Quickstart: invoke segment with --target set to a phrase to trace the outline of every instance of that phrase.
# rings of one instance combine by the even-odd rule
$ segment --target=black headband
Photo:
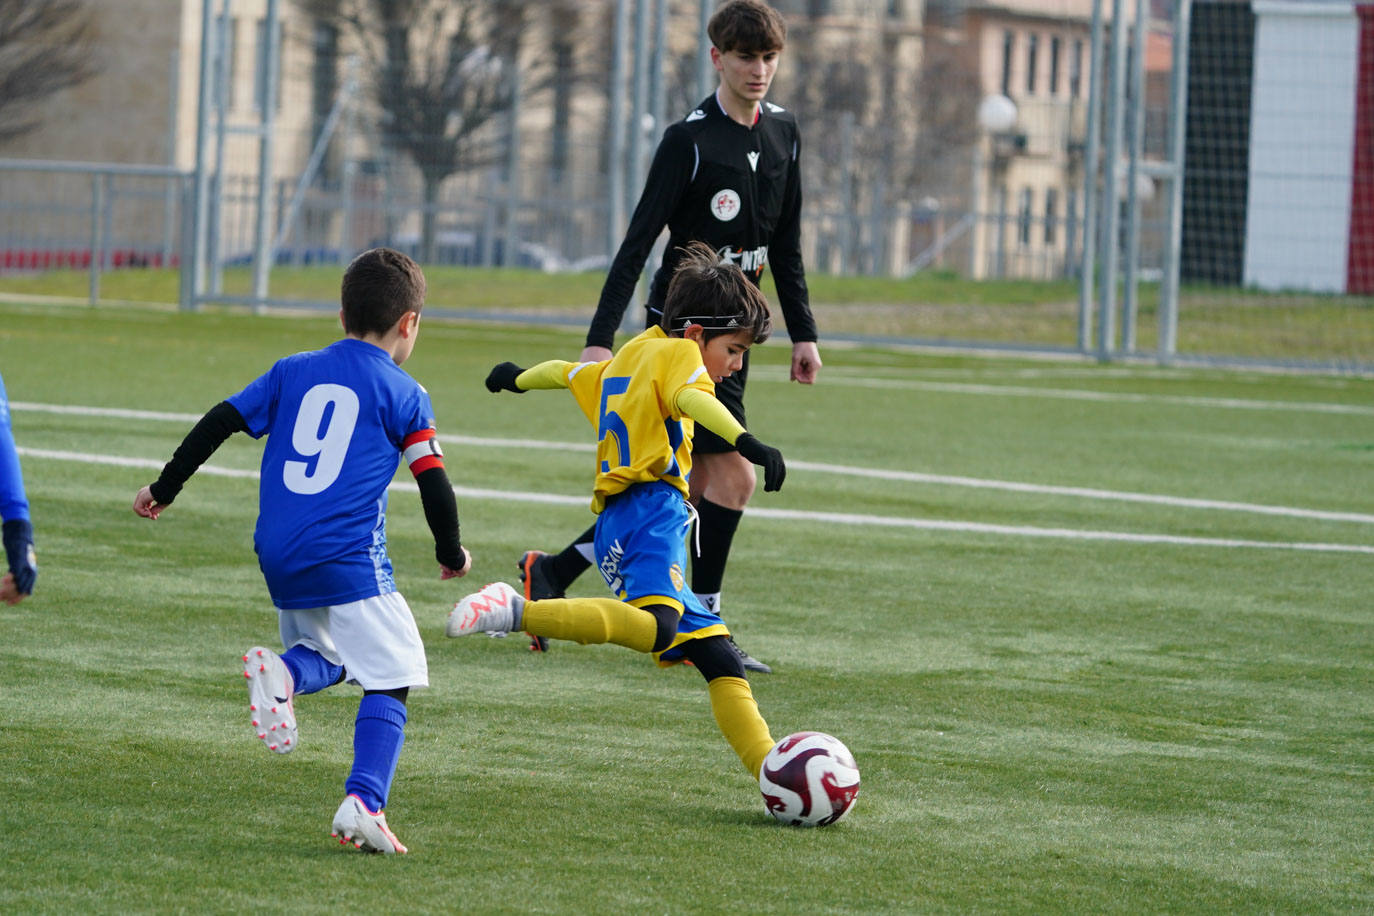
[[[683,330],[691,324],[697,324],[702,326],[704,330],[749,330],[748,326],[741,324],[746,315],[742,314],[727,316],[679,316],[676,320],[680,322]],[[710,321],[721,322],[725,323],[708,324]]]

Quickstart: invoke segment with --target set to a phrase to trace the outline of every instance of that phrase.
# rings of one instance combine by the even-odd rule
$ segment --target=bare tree
[[[924,45],[917,100],[917,117],[919,128],[907,182],[914,192],[939,196],[953,187],[962,187],[977,134],[976,111],[982,96],[975,65],[962,43],[945,34],[931,34]]]
[[[851,256],[847,269],[876,270],[891,255],[883,228],[925,196],[941,198],[966,185],[966,167],[977,127],[973,114],[981,96],[972,57],[955,34],[924,30],[917,55],[910,48],[911,35],[878,26],[855,30],[842,42],[821,22],[797,16],[791,24],[785,94],[797,112],[807,146],[805,171],[809,201],[834,218],[828,224],[829,241]],[[888,66],[874,66],[873,61],[886,61]]]
[[[380,113],[384,144],[407,155],[419,171],[423,187],[421,257],[432,262],[435,254],[436,208],[443,182],[452,175],[498,162],[504,149],[501,117],[517,103],[511,88],[519,83],[526,94],[543,87],[543,79],[520,59],[520,43],[536,2],[526,0],[296,0],[300,7],[317,21],[331,24],[346,33],[365,61],[374,102]],[[526,67],[517,81],[516,68]]]
[[[59,91],[81,84],[98,73],[91,49],[92,18],[82,0],[0,0],[0,142],[15,138],[36,128],[43,120],[37,104]]]

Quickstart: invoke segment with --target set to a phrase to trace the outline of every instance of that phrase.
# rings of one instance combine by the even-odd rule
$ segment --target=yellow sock
[[[708,683],[708,690],[713,713],[720,729],[749,772],[757,779],[764,759],[774,744],[766,722],[761,716],[747,679],[734,677],[717,677]]]
[[[656,621],[649,612],[612,598],[573,598],[532,601],[525,603],[521,627],[531,634],[589,644],[613,643],[644,653],[651,652],[657,631]]]

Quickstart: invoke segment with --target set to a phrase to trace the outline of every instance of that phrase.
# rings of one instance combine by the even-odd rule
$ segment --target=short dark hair
[[[715,337],[745,330],[752,331],[753,343],[762,343],[771,334],[771,320],[767,299],[736,264],[722,259],[718,253],[704,242],[694,241],[681,248],[683,254],[667,290],[660,327],[671,336],[680,336],[689,324],[701,324],[704,329],[703,338],[709,341]]]
[[[388,248],[380,247],[361,252],[347,267],[342,280],[341,295],[344,328],[347,333],[360,336],[386,334],[407,311],[421,312],[427,288],[425,277],[419,265],[404,253]]]
[[[786,26],[781,14],[770,6],[758,0],[731,0],[719,8],[709,19],[707,33],[713,45],[722,52],[737,51],[748,53],[779,51],[784,47],[786,36]]]

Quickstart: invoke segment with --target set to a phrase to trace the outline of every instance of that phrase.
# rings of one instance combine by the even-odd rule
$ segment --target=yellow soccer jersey
[[[609,362],[570,365],[566,382],[586,416],[598,429],[597,472],[592,503],[593,512],[600,513],[607,498],[635,484],[660,480],[671,484],[687,496],[694,423],[674,406],[679,391],[692,386],[714,396],[714,385],[704,367],[698,345],[690,340],[668,337],[660,327],[650,328],[626,343]]]

